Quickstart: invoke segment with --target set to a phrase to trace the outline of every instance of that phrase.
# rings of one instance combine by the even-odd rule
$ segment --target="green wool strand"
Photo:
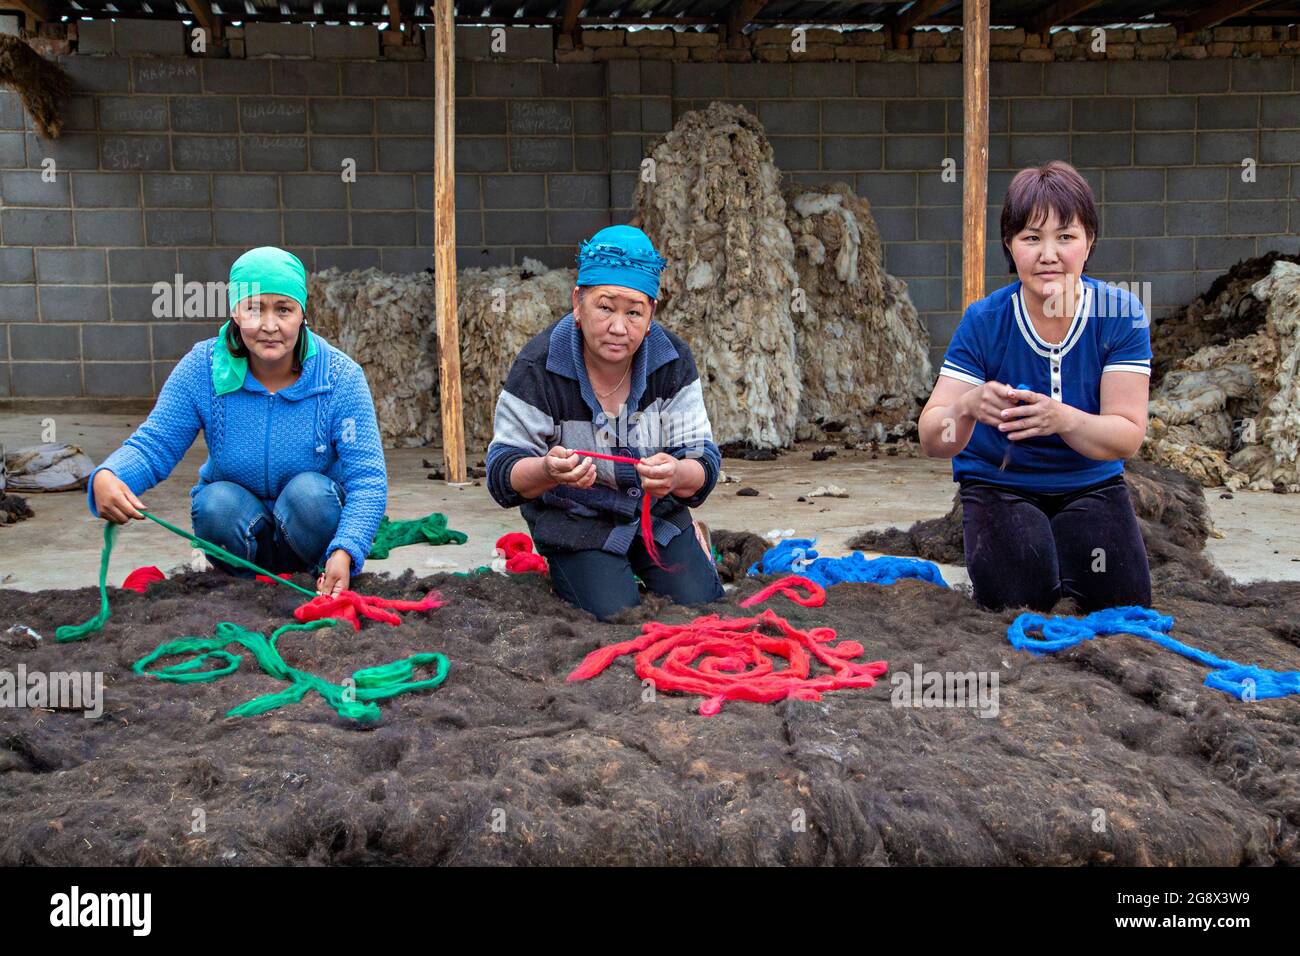
[[[265,672],[290,684],[284,689],[243,703],[226,712],[229,717],[241,717],[257,715],[302,700],[311,690],[317,692],[344,718],[372,722],[382,715],[375,701],[410,692],[435,688],[445,682],[449,669],[448,659],[441,653],[421,653],[386,664],[354,671],[350,685],[336,684],[286,664],[276,645],[282,633],[308,631],[337,624],[333,618],[281,626],[269,638],[230,622],[219,622],[212,638],[186,637],[165,643],[133,664],[134,672],[166,681],[180,683],[212,681],[238,670],[243,656],[224,649],[234,643],[248,649]],[[162,658],[183,654],[196,655],[181,662],[149,671],[150,665]],[[418,667],[433,666],[433,676],[424,680],[413,680]],[[204,670],[207,661],[222,662],[222,666]]]
[[[100,632],[110,615],[106,581],[110,558],[118,528],[116,524],[106,521],[103,534],[104,542],[102,550],[99,574],[100,609],[97,614],[82,624],[60,626],[55,629],[55,641],[60,643],[80,641],[92,634]]]

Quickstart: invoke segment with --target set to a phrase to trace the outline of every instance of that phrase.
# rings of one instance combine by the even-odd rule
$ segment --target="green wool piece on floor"
[[[434,689],[445,681],[450,666],[447,658],[441,653],[421,653],[386,664],[354,671],[348,684],[337,684],[290,666],[279,653],[277,641],[286,632],[311,631],[338,623],[333,619],[283,625],[269,637],[230,622],[219,622],[212,638],[186,637],[165,643],[133,664],[136,673],[175,683],[209,682],[237,671],[243,656],[224,649],[235,644],[250,650],[265,673],[290,684],[285,689],[250,700],[229,710],[226,716],[241,717],[257,715],[301,700],[311,691],[317,692],[344,718],[367,722],[377,721],[382,714],[375,701],[418,690]],[[161,658],[183,654],[195,655],[186,660],[151,671],[148,667]],[[433,676],[424,680],[413,680],[417,667],[433,666]],[[204,669],[209,660],[221,666]]]
[[[466,533],[447,528],[447,518],[443,513],[434,512],[420,519],[399,521],[392,521],[386,514],[382,519],[368,557],[372,559],[386,559],[393,548],[422,543],[431,545],[464,544],[468,539]]]

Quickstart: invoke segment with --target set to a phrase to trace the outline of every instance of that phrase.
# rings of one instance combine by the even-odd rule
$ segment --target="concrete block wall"
[[[106,55],[62,57],[76,87],[62,138],[38,138],[14,93],[0,93],[0,396],[152,396],[189,345],[215,331],[214,318],[153,315],[154,282],[224,282],[230,262],[247,247],[272,242],[295,251],[311,269],[368,267],[414,272],[432,264],[433,63],[370,54],[376,31],[310,32],[308,47],[290,25],[261,36],[250,25],[239,38],[245,58],[213,59],[155,55],[185,36],[131,37],[147,54],[123,56],[121,29],[88,35],[83,22],[80,42],[97,42]],[[960,180],[944,182],[944,159],[962,163],[960,65],[906,62],[719,63],[649,59],[546,63],[550,31],[526,30],[495,54],[478,29],[460,45],[484,58],[457,63],[457,235],[460,266],[518,263],[526,256],[569,267],[578,238],[629,216],[639,162],[680,113],[718,98],[743,103],[765,122],[780,167],[797,182],[847,181],[871,201],[885,242],[886,268],[906,280],[940,354],[960,313]],[[1008,281],[997,240],[1001,197],[1015,168],[1053,158],[1069,159],[1085,172],[1101,204],[1102,234],[1090,271],[1114,281],[1150,282],[1157,315],[1191,298],[1237,259],[1276,248],[1300,252],[1300,77],[1292,57],[1190,61],[997,62],[992,65],[988,290]],[[356,163],[356,183],[341,180],[341,163]],[[1254,159],[1254,182],[1241,179],[1245,159]]]

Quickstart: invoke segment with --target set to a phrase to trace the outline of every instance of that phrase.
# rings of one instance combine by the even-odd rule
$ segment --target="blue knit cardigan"
[[[187,452],[202,428],[209,454],[190,497],[211,481],[230,481],[241,485],[270,506],[293,477],[302,472],[318,472],[341,484],[346,495],[337,531],[325,555],[341,548],[352,557],[352,574],[360,573],[387,505],[387,482],[384,456],[373,403],[364,372],[355,361],[311,332],[318,348],[304,362],[299,380],[272,395],[249,373],[239,389],[218,395],[213,383],[212,364],[216,337],[198,342],[170,373],[147,420],[93,472],[87,489],[89,510],[98,517],[93,490],[94,473],[108,468],[138,495],[164,481]]]

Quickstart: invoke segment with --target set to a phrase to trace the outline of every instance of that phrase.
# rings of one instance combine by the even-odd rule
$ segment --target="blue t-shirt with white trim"
[[[1085,275],[1075,315],[1061,343],[1047,343],[1035,332],[1023,302],[1019,280],[968,307],[950,342],[939,374],[978,386],[991,381],[1022,386],[1092,414],[1100,413],[1100,385],[1103,372],[1120,371],[1150,375],[1152,354],[1148,320],[1139,299],[1125,290]],[[953,460],[954,481],[969,479],[1045,493],[1074,491],[1124,473],[1122,461],[1100,461],[1078,454],[1058,434],[1012,442],[994,427],[977,422],[968,445]]]

